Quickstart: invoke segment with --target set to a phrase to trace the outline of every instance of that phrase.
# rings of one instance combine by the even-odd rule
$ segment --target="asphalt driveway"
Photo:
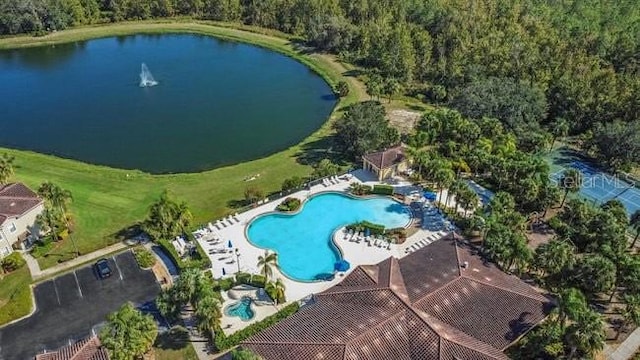
[[[113,273],[108,279],[98,279],[91,264],[71,273],[60,276],[37,285],[34,290],[37,307],[36,312],[28,318],[0,329],[0,360],[15,360],[32,359],[39,352],[55,349],[90,335],[95,326],[105,321],[106,316],[128,301],[139,305],[151,300],[159,293],[160,288],[153,273],[139,268],[131,251],[107,258]]]

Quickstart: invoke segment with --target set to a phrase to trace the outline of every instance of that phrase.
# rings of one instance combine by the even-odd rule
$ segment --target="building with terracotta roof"
[[[363,169],[374,173],[379,181],[395,176],[397,173],[405,171],[408,169],[407,159],[405,155],[405,148],[403,145],[399,145],[385,150],[367,154],[362,157],[363,165]]]
[[[54,351],[42,353],[43,354],[36,355],[35,360],[109,360],[108,352],[103,346],[102,348],[100,341],[97,336],[92,336]]]
[[[23,184],[19,183],[12,183],[0,187],[0,258],[10,254],[14,248],[19,248],[24,246],[25,242],[28,243],[39,235],[39,231],[36,222],[36,218],[44,209],[44,201],[38,197],[36,193]]]
[[[251,350],[266,360],[320,359],[325,360],[384,360],[388,359],[437,360],[471,359],[475,360],[508,359],[503,351],[521,336],[546,317],[553,306],[546,297],[516,277],[503,272],[477,255],[474,249],[464,243],[451,239],[441,239],[399,260],[392,257],[377,264],[357,267],[336,286],[313,296],[313,300],[294,315],[246,340],[242,346]]]

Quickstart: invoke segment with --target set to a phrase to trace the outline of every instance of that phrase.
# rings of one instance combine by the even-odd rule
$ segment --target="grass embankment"
[[[0,326],[30,313],[32,305],[30,286],[31,277],[27,265],[7,275],[0,275]]]
[[[331,120],[336,118],[344,105],[367,98],[362,86],[354,77],[345,77],[346,68],[332,57],[324,54],[309,54],[297,49],[296,44],[287,39],[225,27],[218,27],[202,23],[161,23],[141,22],[72,29],[37,38],[23,36],[0,40],[0,49],[34,46],[84,40],[93,38],[141,33],[195,33],[245,42],[275,50],[303,62],[332,84],[344,79],[350,84],[350,95],[340,101],[330,118],[320,129],[299,144],[288,149],[261,159],[195,174],[152,175],[137,171],[108,168],[26,151],[5,150],[15,157],[15,181],[21,181],[34,188],[44,181],[53,181],[74,194],[71,209],[75,223],[74,239],[81,253],[87,253],[114,243],[119,231],[143,219],[150,204],[164,189],[168,189],[178,197],[188,203],[194,215],[195,223],[204,223],[233,211],[230,205],[235,201],[242,199],[245,187],[249,184],[257,186],[267,192],[279,190],[283,179],[293,176],[307,176],[310,172],[310,166],[297,161],[299,157],[321,154],[326,145],[327,136],[331,133]],[[49,256],[37,259],[43,269],[57,264],[58,260],[68,258],[73,251],[71,241],[65,240],[50,252]],[[260,174],[258,179],[249,183],[242,181],[246,176]]]

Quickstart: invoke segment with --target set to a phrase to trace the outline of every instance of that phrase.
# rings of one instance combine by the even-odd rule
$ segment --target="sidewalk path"
[[[25,258],[33,280],[37,280],[72,268],[95,259],[100,258],[108,254],[122,250],[128,247],[125,243],[120,242],[99,250],[78,257],[71,260],[41,271],[37,260],[27,253],[23,253],[23,257]]]
[[[636,328],[625,340],[625,341],[618,346],[613,352],[611,347],[607,346],[604,351],[606,355],[608,360],[626,360],[631,359],[636,352],[640,347],[640,328]]]

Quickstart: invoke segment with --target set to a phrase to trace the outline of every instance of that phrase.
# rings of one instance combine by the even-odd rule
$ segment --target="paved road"
[[[123,304],[129,301],[135,304],[141,304],[155,298],[160,289],[152,271],[144,271],[139,268],[130,251],[108,258],[113,273],[111,277],[103,280],[97,278],[91,265],[76,270],[37,285],[34,290],[37,308],[32,316],[0,329],[0,360],[11,360],[32,359],[39,351],[55,349],[68,344],[69,340],[83,338],[90,334],[95,326],[103,322],[108,314],[116,310]]]

